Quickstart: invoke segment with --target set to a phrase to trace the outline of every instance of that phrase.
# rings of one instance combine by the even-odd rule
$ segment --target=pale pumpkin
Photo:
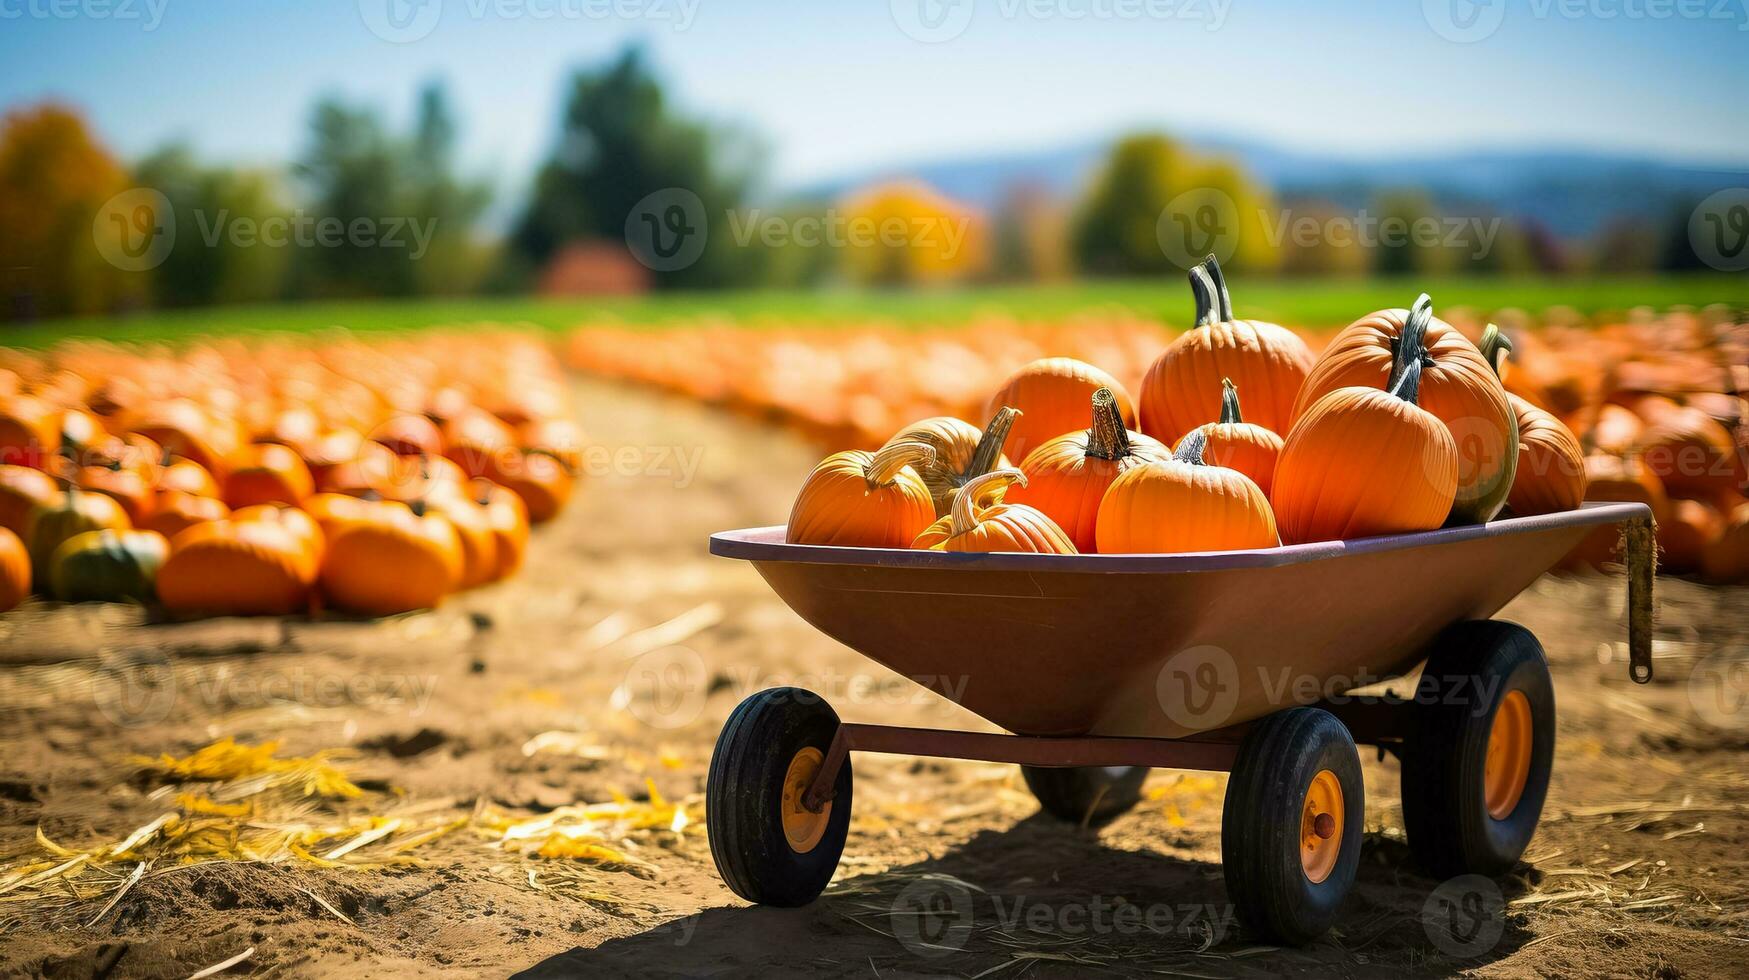
[[[1027,479],[1008,493],[1012,502],[1036,507],[1058,524],[1069,536],[1079,553],[1092,553],[1097,550],[1096,528],[1100,504],[1109,486],[1122,473],[1145,462],[1169,459],[1172,453],[1153,438],[1127,430],[1113,391],[1101,387],[1091,397],[1091,424],[1088,429],[1059,436],[1031,451],[1019,467]]]
[[[896,433],[885,445],[903,442],[922,442],[934,450],[933,460],[913,466],[930,491],[938,518],[947,515],[961,487],[974,478],[1011,464],[1002,450],[1014,423],[1023,413],[1005,405],[997,410],[982,433],[969,423],[951,416],[937,416],[915,422]]]
[[[1388,391],[1400,377],[1396,352],[1411,321],[1425,324],[1425,361],[1416,404],[1445,423],[1459,454],[1459,481],[1449,517],[1452,523],[1477,523],[1492,519],[1507,502],[1518,460],[1518,425],[1497,375],[1475,346],[1454,327],[1431,315],[1432,300],[1423,293],[1411,310],[1393,309],[1371,313],[1342,330],[1319,356],[1298,395],[1294,410],[1296,423],[1323,397],[1341,388],[1363,386]]]
[[[1270,322],[1235,319],[1228,290],[1217,261],[1211,256],[1189,273],[1197,313],[1193,328],[1175,339],[1149,368],[1140,391],[1140,430],[1168,445],[1176,444],[1185,434],[1218,416],[1222,408],[1222,379],[1232,379],[1246,393],[1253,421],[1274,432],[1283,432],[1291,421],[1295,398],[1314,361],[1310,349],[1293,331]]]
[[[1267,496],[1271,490],[1274,472],[1283,444],[1283,438],[1274,431],[1260,424],[1246,421],[1242,415],[1237,386],[1229,378],[1223,378],[1220,420],[1202,425],[1196,431],[1202,432],[1205,442],[1203,456],[1207,462],[1239,471],[1252,479]]]
[[[1069,357],[1051,357],[1033,361],[1016,370],[986,402],[985,416],[992,416],[1003,406],[1013,407],[1021,413],[1015,422],[1006,443],[1011,458],[1023,460],[1034,448],[1055,437],[1082,429],[1086,421],[1088,400],[1100,387],[1113,391],[1126,428],[1136,428],[1136,413],[1129,393],[1113,376],[1092,365]]]
[[[1020,470],[1008,468],[979,476],[968,482],[957,496],[950,515],[937,521],[913,543],[913,547],[940,551],[981,553],[1004,552],[1056,554],[1077,554],[1075,546],[1061,528],[1041,511],[1023,504],[1000,503],[1002,489],[1011,484],[1026,487],[1027,479]],[[991,506],[981,507],[977,502],[989,498],[996,500]]]
[[[874,453],[851,451],[835,453],[816,466],[797,495],[788,521],[786,539],[790,543],[854,547],[909,548],[916,537],[936,519],[933,498],[915,467],[930,465],[935,450],[924,442],[910,441],[891,444]]]
[[[1567,426],[1551,413],[1508,390],[1507,397],[1513,409],[1518,429],[1519,456],[1507,505],[1514,515],[1524,516],[1576,509],[1585,498],[1586,482],[1583,453],[1580,443]],[[1479,347],[1483,357],[1503,380],[1508,376],[1504,357],[1513,348],[1496,325],[1488,324]]]
[[[1205,438],[1199,430],[1188,434],[1170,459],[1145,463],[1130,469],[1116,478],[1101,501],[1096,528],[1098,550],[1102,553],[1178,553],[1261,549],[1279,545],[1276,521],[1270,503],[1256,483],[1236,470],[1208,463],[1203,456]]]
[[[1390,391],[1364,386],[1341,387],[1320,397],[1303,413],[1287,435],[1274,478],[1272,500],[1284,543],[1292,544],[1427,530],[1439,527],[1450,512],[1459,486],[1457,446],[1444,422],[1416,404],[1426,362],[1423,341],[1432,310],[1419,302],[1403,326]]]

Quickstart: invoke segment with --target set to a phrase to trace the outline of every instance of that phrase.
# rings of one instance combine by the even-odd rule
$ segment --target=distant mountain
[[[1441,209],[1460,214],[1497,214],[1538,221],[1565,238],[1587,236],[1616,220],[1637,219],[1663,224],[1673,213],[1722,188],[1749,186],[1749,168],[1689,166],[1644,157],[1580,151],[1484,151],[1358,160],[1287,151],[1247,140],[1185,138],[1191,149],[1236,160],[1255,178],[1270,186],[1279,200],[1324,199],[1350,211],[1370,206],[1381,191],[1410,188],[1426,191]],[[830,199],[871,182],[892,179],[919,179],[952,197],[983,207],[994,207],[1014,186],[1032,186],[1060,196],[1077,195],[1098,170],[1110,143],[1084,142],[1052,150],[926,162],[856,174],[800,189],[795,196],[810,199]]]

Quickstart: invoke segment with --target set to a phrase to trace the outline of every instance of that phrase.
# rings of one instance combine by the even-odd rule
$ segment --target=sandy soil
[[[1098,833],[1041,818],[1013,767],[882,757],[857,758],[855,816],[839,877],[822,900],[800,911],[748,908],[721,885],[711,863],[698,801],[718,725],[743,695],[787,682],[821,691],[846,719],[974,728],[982,723],[813,632],[773,597],[750,567],[706,556],[708,531],[780,521],[815,451],[779,432],[657,396],[586,384],[576,390],[582,420],[607,449],[577,505],[536,537],[528,569],[512,582],[460,597],[437,612],[387,621],[145,623],[126,608],[29,606],[0,620],[0,863],[35,854],[38,825],[55,841],[93,844],[122,837],[162,809],[127,761],[130,754],[185,753],[220,736],[281,740],[297,754],[350,745],[361,785],[396,804],[465,817],[489,806],[531,816],[558,805],[643,794],[646,777],[667,797],[693,799],[694,827],[637,838],[644,875],[577,865],[567,869],[596,896],[588,901],[536,886],[554,862],[504,852],[479,833],[458,832],[423,850],[424,865],[371,872],[260,864],[209,864],[146,877],[92,927],[100,899],[52,915],[0,904],[0,975],[181,976],[254,948],[232,974],[493,976],[901,976],[1263,975],[1749,976],[1748,706],[1740,680],[1749,660],[1749,592],[1663,583],[1659,682],[1641,689],[1626,682],[1619,581],[1544,577],[1501,615],[1534,629],[1554,663],[1561,709],[1557,770],[1541,829],[1523,865],[1498,887],[1434,881],[1417,872],[1403,843],[1395,761],[1366,758],[1367,835],[1359,884],[1339,929],[1303,950],[1264,948],[1233,926],[1218,867],[1223,776],[1157,771],[1141,806]],[[1424,923],[1424,912],[1469,904],[1483,909],[1468,945]],[[915,910],[946,905],[966,927],[940,934]],[[570,744],[529,753],[530,738],[568,732]]]

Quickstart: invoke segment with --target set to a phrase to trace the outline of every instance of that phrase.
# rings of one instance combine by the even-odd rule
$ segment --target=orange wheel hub
[[[1309,881],[1315,884],[1323,882],[1333,870],[1340,852],[1345,820],[1344,798],[1339,779],[1333,771],[1325,769],[1316,774],[1308,787],[1302,808],[1302,824],[1300,834],[1300,856],[1302,869]]]
[[[1489,734],[1484,767],[1484,802],[1490,816],[1497,820],[1505,820],[1517,806],[1527,782],[1530,769],[1533,741],[1532,716],[1528,698],[1520,691],[1514,690],[1507,693],[1496,710]]]
[[[833,805],[829,800],[817,813],[809,810],[802,804],[803,797],[823,763],[823,755],[817,748],[807,747],[798,752],[791,762],[784,778],[780,805],[783,831],[791,849],[797,853],[809,853],[820,842],[828,825]]]

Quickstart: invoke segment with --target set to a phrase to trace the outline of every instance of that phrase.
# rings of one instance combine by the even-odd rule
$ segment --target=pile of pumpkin
[[[791,543],[982,552],[1089,553],[1170,553],[1250,549],[1405,532],[1576,508],[1612,456],[1590,458],[1560,417],[1505,388],[1499,375],[1512,344],[1491,325],[1477,343],[1435,316],[1426,294],[1409,308],[1375,311],[1344,328],[1317,355],[1297,334],[1273,323],[1236,319],[1218,264],[1211,257],[1191,272],[1197,325],[1165,347],[1146,372],[1138,405],[1111,374],[1075,358],[1045,358],[1023,366],[987,398],[983,431],[957,417],[931,417],[900,429],[877,451],[836,452],[816,467],[795,499],[786,534]],[[1742,456],[1732,444],[1711,441],[1649,442],[1642,437],[1635,467],[1681,471],[1676,458],[1695,448],[1701,472],[1717,474],[1718,507],[1730,507],[1730,526],[1709,548],[1704,567],[1722,579],[1744,574],[1727,552],[1749,545],[1749,503],[1742,498]],[[1615,530],[1602,528],[1578,553],[1600,561],[1613,551]],[[1612,490],[1599,499],[1626,499]]]
[[[367,343],[344,335],[323,341],[225,341],[176,349],[68,341],[42,354],[0,349],[0,611],[12,607],[33,590],[64,601],[156,601],[172,616],[289,614],[328,606],[360,614],[383,615],[436,606],[447,594],[507,577],[522,563],[531,525],[554,517],[569,499],[582,464],[582,438],[566,412],[562,372],[548,347],[534,338],[504,333],[430,334]]]
[[[1110,310],[1041,323],[984,315],[967,324],[906,327],[885,324],[817,326],[755,322],[745,329],[731,322],[670,326],[658,331],[593,324],[575,330],[567,341],[567,363],[576,370],[613,379],[636,382],[784,426],[821,445],[836,448],[875,449],[896,429],[914,419],[933,416],[972,417],[981,411],[987,394],[1024,363],[1049,355],[1063,355],[1101,365],[1128,383],[1136,381],[1170,335],[1161,323]]]

